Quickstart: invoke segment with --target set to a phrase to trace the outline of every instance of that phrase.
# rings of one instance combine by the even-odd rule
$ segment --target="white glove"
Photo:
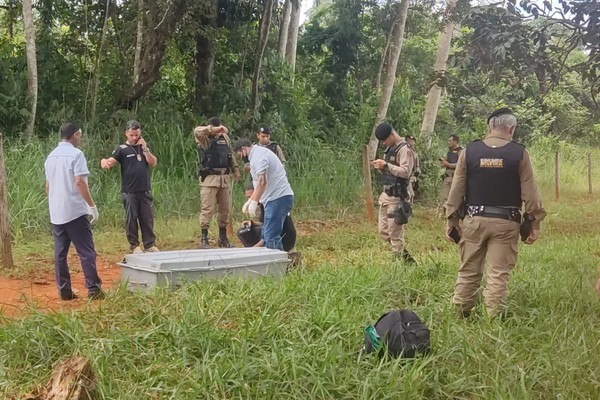
[[[258,207],[258,202],[251,200],[251,201],[248,207],[248,213],[253,217],[257,217]]]
[[[98,221],[99,217],[99,213],[96,206],[90,207],[88,204],[88,214],[92,216],[91,217],[90,223],[93,224],[94,224]]]
[[[242,208],[242,212],[246,214],[251,214],[249,215],[254,216],[257,208],[258,207],[258,203],[256,201],[249,199],[244,205]]]

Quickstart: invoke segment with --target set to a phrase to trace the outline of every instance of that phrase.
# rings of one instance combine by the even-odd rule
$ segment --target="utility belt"
[[[384,186],[384,193],[389,196],[392,197],[398,197],[402,199],[406,199],[408,197],[408,193],[407,188],[397,184],[398,185]]]
[[[231,172],[230,168],[204,168],[199,171],[199,174],[201,182],[204,182],[207,176],[212,175],[227,175]]]
[[[209,168],[208,171],[207,175],[227,175],[231,173],[231,172],[230,168]]]
[[[521,223],[521,213],[519,209],[515,207],[501,207],[485,205],[467,205],[466,210],[466,214],[470,216],[479,216],[504,219],[516,222]]]

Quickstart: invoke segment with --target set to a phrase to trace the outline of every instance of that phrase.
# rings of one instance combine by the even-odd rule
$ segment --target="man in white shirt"
[[[247,138],[241,138],[234,145],[234,150],[245,162],[249,163],[253,182],[254,190],[250,198],[244,205],[242,211],[252,216],[256,216],[259,201],[264,207],[264,222],[262,234],[266,248],[283,250],[282,241],[282,234],[284,222],[293,207],[294,199],[294,194],[288,181],[284,167],[278,157],[270,149],[255,145]]]
[[[90,299],[101,299],[105,297],[101,289],[101,281],[97,273],[96,264],[96,255],[90,223],[87,217],[91,213],[91,223],[95,223],[99,217],[98,211],[90,194],[87,179],[89,172],[84,154],[77,148],[81,142],[82,131],[76,124],[68,122],[60,127],[61,143],[50,153],[45,162],[46,190],[49,200],[50,218],[55,247],[55,266],[56,280],[61,300],[72,300],[77,298],[72,290],[67,258],[70,244],[73,243],[77,251],[85,278],[85,284]]]

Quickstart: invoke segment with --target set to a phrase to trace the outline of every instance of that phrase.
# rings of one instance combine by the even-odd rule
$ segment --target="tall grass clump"
[[[308,138],[302,141],[282,142],[288,161],[287,169],[290,181],[296,195],[296,214],[308,217],[336,216],[348,209],[357,211],[360,207],[356,199],[361,197],[363,186],[360,153],[353,149],[336,147]],[[143,135],[158,158],[158,165],[152,173],[151,182],[157,218],[165,220],[176,218],[188,219],[198,215],[200,207],[199,185],[197,175],[197,153],[191,129],[183,124],[171,125],[150,119],[145,125]],[[5,146],[12,228],[17,239],[49,230],[49,220],[47,202],[44,191],[44,160],[59,141],[58,134],[48,138],[30,142],[10,141]],[[116,146],[124,141],[123,129],[107,124],[88,132],[84,129],[82,149],[85,154],[90,172],[89,182],[92,193],[101,213],[99,227],[114,228],[122,225],[123,215],[120,193],[120,175],[118,166],[109,171],[103,171],[100,167],[100,158],[109,157]],[[239,210],[243,201],[243,182],[233,184],[235,219],[243,219]]]

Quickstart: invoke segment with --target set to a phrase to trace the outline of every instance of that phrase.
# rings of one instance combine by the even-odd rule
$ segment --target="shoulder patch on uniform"
[[[127,148],[127,145],[123,144],[118,147],[122,148]]]

